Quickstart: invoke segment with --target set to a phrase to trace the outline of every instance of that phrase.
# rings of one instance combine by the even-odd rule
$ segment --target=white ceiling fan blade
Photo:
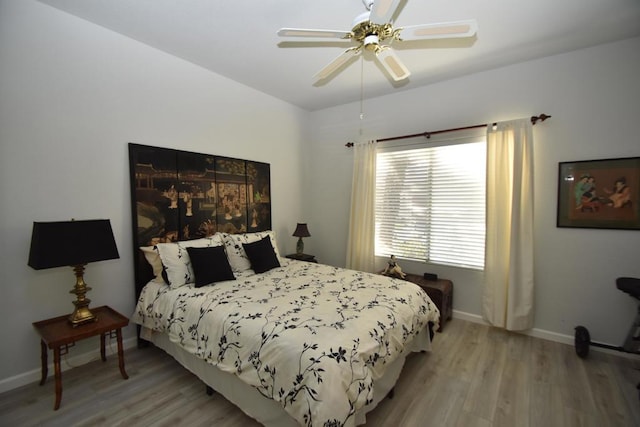
[[[281,28],[277,33],[278,36],[283,37],[292,37],[315,38],[320,38],[324,39],[329,38],[346,39],[350,38],[351,32],[349,31],[331,30],[309,29],[287,28]]]
[[[399,81],[407,78],[410,74],[409,70],[405,66],[391,48],[385,48],[377,53],[376,57],[388,73],[395,81]]]
[[[476,20],[464,20],[462,21],[418,25],[401,28],[400,37],[401,40],[437,39],[447,38],[455,38],[470,37],[474,35],[477,31],[478,26]]]
[[[383,24],[391,22],[391,20],[398,7],[401,0],[374,0],[371,9],[369,19],[372,22],[378,24]]]
[[[313,77],[314,82],[318,82],[327,78],[335,72],[342,66],[361,51],[358,49],[348,49],[336,58],[317,73]]]

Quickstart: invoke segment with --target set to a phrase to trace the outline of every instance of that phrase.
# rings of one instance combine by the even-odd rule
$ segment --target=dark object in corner
[[[590,339],[590,335],[587,329],[583,326],[577,326],[575,329],[575,333],[574,342],[576,354],[581,358],[587,358],[589,351]]]
[[[429,273],[424,273],[423,278],[430,281],[436,281],[438,280],[438,276],[437,274]]]
[[[640,302],[638,302],[637,314],[627,334],[624,344],[621,346],[617,346],[591,341],[589,332],[587,328],[583,326],[579,326],[575,327],[575,342],[574,340],[576,354],[581,358],[586,358],[589,353],[589,346],[593,346],[629,353],[640,354]],[[627,293],[634,298],[640,301],[640,278],[624,277],[620,277],[616,279],[616,285],[619,290]],[[640,383],[635,387],[640,391]]]

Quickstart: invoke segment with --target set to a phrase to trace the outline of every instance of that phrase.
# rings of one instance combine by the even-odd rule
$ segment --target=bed
[[[270,165],[263,163],[129,143],[136,308],[130,320],[138,325],[140,344],[149,342],[163,350],[251,417],[267,426],[353,426],[365,423],[365,414],[393,389],[409,352],[430,350],[432,332],[439,322],[439,311],[421,288],[407,281],[330,266],[281,258],[275,234],[271,229]]]
[[[278,256],[274,232],[268,231],[235,235],[223,233],[192,241],[160,244],[146,250],[147,259],[155,257],[157,275],[142,289],[132,320],[141,326],[141,336],[167,352],[210,386],[264,425],[351,426],[364,423],[366,414],[393,388],[409,352],[430,350],[430,326],[438,325],[439,311],[422,289],[407,281],[314,263],[291,260]],[[196,283],[204,264],[197,261],[198,253],[211,249],[208,259],[222,264],[225,256],[233,277],[225,276],[213,283]],[[264,271],[249,248],[261,245],[258,258],[271,257],[270,268]],[[219,252],[218,259],[210,254],[215,250]]]

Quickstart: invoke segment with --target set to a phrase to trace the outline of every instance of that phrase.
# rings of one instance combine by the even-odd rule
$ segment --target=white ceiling
[[[241,83],[311,111],[359,100],[361,95],[361,66],[364,71],[364,96],[368,98],[417,87],[487,69],[640,35],[640,0],[403,0],[395,20],[395,27],[474,18],[480,27],[474,39],[418,41],[393,44],[397,54],[412,73],[407,82],[393,83],[370,57],[352,63],[324,84],[313,86],[312,76],[341,53],[349,44],[341,41],[317,43],[296,43],[276,36],[280,27],[350,30],[354,17],[366,10],[360,0],[39,0],[47,4],[186,60]]]

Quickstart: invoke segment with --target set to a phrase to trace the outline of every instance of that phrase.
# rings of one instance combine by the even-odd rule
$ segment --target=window
[[[486,143],[483,138],[476,138],[471,142],[400,150],[379,150],[377,156],[376,189],[376,225],[375,248],[376,255],[387,257],[393,255],[406,259],[478,269],[484,269],[485,220]]]

